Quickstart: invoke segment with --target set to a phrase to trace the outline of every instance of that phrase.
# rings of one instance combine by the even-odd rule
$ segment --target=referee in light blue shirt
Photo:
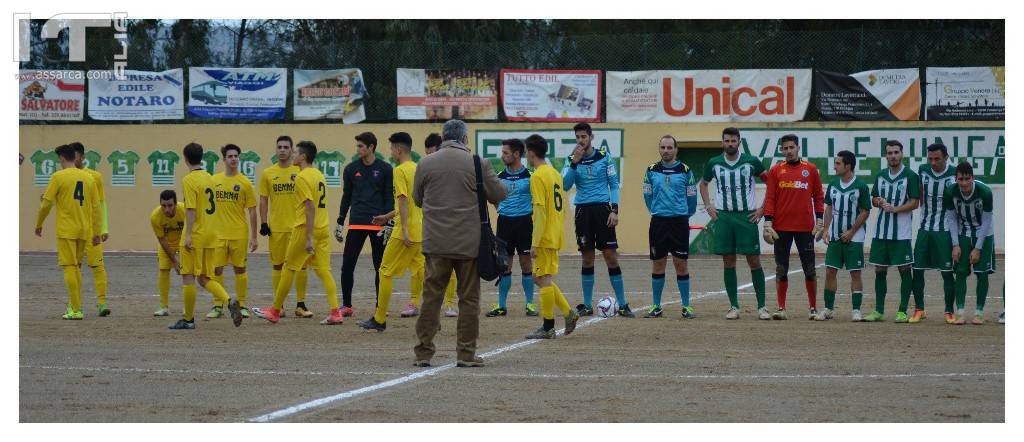
[[[522,282],[526,304],[525,311],[527,316],[537,316],[538,312],[533,300],[534,293],[532,267],[530,252],[532,241],[532,199],[530,191],[530,172],[524,165],[522,160],[525,150],[525,144],[519,139],[502,140],[502,153],[501,158],[506,168],[497,176],[508,191],[508,197],[498,205],[497,236],[505,241],[510,259],[509,266],[499,280],[499,294],[498,303],[485,316],[494,317],[507,315],[507,296],[511,287],[511,259],[518,250],[519,261],[522,272]]]
[[[689,319],[696,318],[693,309],[689,303],[690,283],[687,264],[689,244],[689,217],[695,212],[697,200],[696,180],[693,171],[686,165],[677,159],[678,149],[675,137],[665,134],[659,141],[659,150],[661,161],[651,164],[645,172],[642,188],[645,205],[651,214],[649,233],[650,257],[652,261],[652,282],[653,304],[644,318],[662,317],[661,297],[665,282],[667,255],[671,254],[676,272],[676,279],[682,303],[682,317]]]

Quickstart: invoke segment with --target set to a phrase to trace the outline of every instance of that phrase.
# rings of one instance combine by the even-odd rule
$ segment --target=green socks
[[[944,312],[948,312],[950,313],[954,312],[955,290],[955,285],[954,274],[951,272],[941,272],[943,280],[944,302],[945,303]]]
[[[862,304],[863,298],[863,292],[854,292],[852,295],[852,310],[860,310]]]
[[[737,272],[735,267],[724,269],[724,279],[726,290],[729,300],[731,306],[738,309],[739,308],[737,282]],[[763,288],[763,278],[762,280],[762,290]],[[763,295],[761,295],[762,299],[763,302]]]
[[[765,276],[763,268],[758,268],[756,269],[751,269],[752,283],[755,291],[758,309],[763,308],[765,304]],[[734,271],[734,277],[733,282],[735,286],[735,268]]]
[[[835,296],[836,293],[835,290],[830,290],[826,288],[824,291],[824,300],[826,309],[834,310]]]
[[[887,272],[876,272],[875,275],[876,304],[875,309],[878,313],[884,313],[884,305],[887,289],[887,279],[886,281]]]

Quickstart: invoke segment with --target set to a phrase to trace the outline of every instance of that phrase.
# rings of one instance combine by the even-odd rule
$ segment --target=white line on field
[[[455,367],[454,363],[447,364],[361,388],[350,390],[287,407],[249,419],[250,422],[270,422],[313,409],[328,405],[338,401],[355,397],[394,386],[401,385],[419,379],[436,375]],[[525,340],[501,347],[479,355],[483,358],[493,357],[514,350],[536,344],[542,340]],[[577,324],[577,330],[610,318],[595,317]],[[725,290],[713,292],[707,292],[695,298],[698,299],[727,292]],[[736,290],[752,287],[753,282],[738,286]],[[557,330],[556,335],[564,335],[564,328]],[[766,276],[766,281],[774,279],[776,275]],[[679,303],[679,301],[664,302],[663,305]],[[793,270],[787,274],[792,274],[803,270]],[[645,306],[636,310],[641,311],[650,306]]]
[[[899,378],[934,378],[996,376],[1005,376],[1005,372],[981,372],[971,373],[963,372],[941,373],[864,373],[776,374],[577,374],[468,372],[463,375],[467,377],[492,378],[577,379],[604,379],[608,378],[629,379],[665,379],[708,380],[731,379],[741,380],[750,379],[876,379]],[[255,375],[278,376],[283,375],[306,376],[379,376],[410,375],[419,372],[330,371],[287,371],[265,370],[211,370],[189,369],[131,368],[103,367],[73,367],[21,365],[22,369],[124,373],[192,374],[209,375]]]

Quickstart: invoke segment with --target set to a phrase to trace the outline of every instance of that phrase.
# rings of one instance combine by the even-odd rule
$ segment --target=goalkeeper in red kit
[[[777,320],[787,320],[785,306],[791,245],[795,242],[804,274],[809,306],[809,320],[817,317],[816,302],[816,283],[814,242],[823,234],[824,195],[820,174],[815,165],[801,159],[797,135],[787,134],[780,138],[780,149],[785,157],[785,161],[775,164],[768,173],[767,190],[763,207],[764,213],[763,237],[769,244],[773,244],[776,264],[777,297],[778,309],[771,317]]]

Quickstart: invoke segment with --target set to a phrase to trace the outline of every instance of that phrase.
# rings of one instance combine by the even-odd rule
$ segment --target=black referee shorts
[[[512,257],[517,249],[519,255],[528,256],[530,253],[532,242],[532,232],[533,228],[532,215],[528,215],[513,217],[499,215],[497,221],[497,231],[496,235],[507,243],[507,254]]]
[[[607,203],[599,203],[600,204],[577,205],[575,212],[575,228],[578,247],[580,251],[615,249],[619,248],[614,227],[608,227],[607,223],[611,210]]]
[[[688,216],[668,217],[652,216],[649,229],[650,260],[660,260],[670,254],[675,258],[688,259],[689,241],[689,223]]]

